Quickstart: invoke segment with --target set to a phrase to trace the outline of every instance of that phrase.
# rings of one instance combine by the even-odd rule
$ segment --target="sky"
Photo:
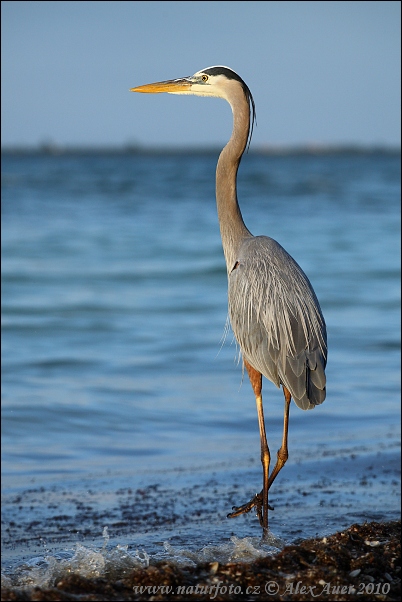
[[[2,59],[1,63],[2,147],[50,144],[65,146],[116,146],[125,145],[191,147],[223,145],[230,136],[232,123],[231,110],[224,100],[189,96],[132,94],[128,88],[147,83],[190,75],[207,66],[225,65],[239,73],[252,91],[256,105],[257,121],[252,147],[285,147],[297,145],[383,145],[400,146],[401,5],[399,1],[305,1],[122,2],[96,1],[1,1]]]

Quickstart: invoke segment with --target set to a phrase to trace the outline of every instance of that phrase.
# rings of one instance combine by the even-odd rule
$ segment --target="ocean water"
[[[118,549],[140,564],[154,558],[232,558],[241,547],[247,557],[261,532],[253,514],[229,520],[225,515],[262,488],[258,427],[253,392],[243,371],[232,332],[227,329],[227,283],[214,197],[215,167],[218,153],[149,153],[3,154],[2,162],[2,444],[3,560],[5,574],[26,582],[40,582],[49,567],[81,557],[83,567],[94,563],[85,556]],[[272,543],[328,533],[365,520],[385,520],[399,517],[400,371],[400,154],[388,152],[247,154],[240,165],[238,192],[244,219],[252,234],[266,234],[279,241],[304,269],[314,287],[327,322],[329,348],[326,403],[307,413],[291,406],[288,461],[269,493],[276,510],[270,514]],[[266,380],[263,389],[268,441],[274,458],[282,436],[283,393]]]

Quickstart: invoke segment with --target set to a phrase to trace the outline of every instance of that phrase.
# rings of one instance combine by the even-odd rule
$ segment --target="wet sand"
[[[259,467],[255,461],[232,467],[227,464],[141,474],[104,475],[46,483],[28,488],[17,485],[2,494],[3,600],[299,600],[306,599],[349,600],[399,600],[400,578],[400,530],[399,481],[400,457],[394,446],[376,454],[345,450],[317,461],[290,464],[286,475],[277,483],[271,499],[276,510],[270,513],[271,542],[261,546],[261,529],[253,513],[231,520],[225,517],[233,504],[250,498],[250,484],[259,480]]]
[[[295,545],[288,545],[275,556],[257,559],[251,563],[206,563],[195,566],[181,566],[165,561],[155,563],[146,568],[135,568],[124,575],[90,579],[73,574],[64,576],[52,587],[44,588],[36,587],[31,590],[3,589],[1,599],[5,601],[18,600],[67,600],[98,601],[121,600],[310,600],[400,600],[401,589],[400,570],[400,520],[384,523],[372,522],[361,525],[355,524],[344,530],[328,537],[307,539]]]

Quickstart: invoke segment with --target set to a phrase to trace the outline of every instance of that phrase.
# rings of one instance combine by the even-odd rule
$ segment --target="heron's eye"
[[[204,75],[201,76],[201,78],[203,82],[207,82],[208,80],[208,76],[204,74]]]

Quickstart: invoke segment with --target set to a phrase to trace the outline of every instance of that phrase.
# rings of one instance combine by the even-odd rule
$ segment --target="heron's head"
[[[255,121],[255,104],[251,93],[248,87],[241,77],[235,72],[229,68],[224,66],[213,66],[201,70],[197,72],[192,76],[152,83],[132,88],[130,91],[134,92],[155,94],[164,92],[172,94],[205,96],[222,98],[228,101],[232,107],[236,98],[244,98],[248,104],[251,115],[251,126]]]
[[[133,88],[129,91],[144,93],[160,93],[165,92],[173,94],[181,94],[218,97],[226,99],[229,92],[235,88],[241,88],[245,94],[250,93],[248,88],[244,81],[232,70],[227,67],[221,66],[214,66],[201,70],[191,76],[149,84]]]

